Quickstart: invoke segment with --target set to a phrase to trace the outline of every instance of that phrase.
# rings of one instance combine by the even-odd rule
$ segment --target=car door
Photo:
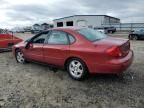
[[[141,36],[143,40],[144,38],[144,30],[142,30],[142,35]]]
[[[28,49],[27,47],[25,52],[27,53],[25,55],[27,56],[25,57],[31,60],[42,62],[44,62],[43,51],[43,47],[48,37],[48,32],[44,32],[42,33],[41,33],[37,35],[33,38],[32,39],[30,43]]]
[[[46,44],[44,44],[44,59],[46,63],[51,64],[57,65],[59,66],[63,66],[65,59],[68,57],[69,53],[69,43],[67,33],[66,33],[62,31],[60,31],[52,30],[50,34],[49,35],[48,43]]]
[[[138,33],[139,37],[139,39],[144,39],[144,30],[140,30]]]

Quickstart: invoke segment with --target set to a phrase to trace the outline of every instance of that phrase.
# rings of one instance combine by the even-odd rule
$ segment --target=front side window
[[[68,44],[68,40],[67,35],[65,32],[57,31],[52,31],[49,38],[48,43],[49,44],[59,44],[63,45],[64,43],[64,45]]]
[[[45,43],[46,39],[47,39],[48,33],[43,33],[41,34],[37,37],[33,39],[32,43],[36,43],[41,44]]]
[[[94,42],[95,41],[100,40],[107,37],[106,35],[95,30],[88,28],[83,28],[75,31],[77,32],[83,36],[90,41]]]

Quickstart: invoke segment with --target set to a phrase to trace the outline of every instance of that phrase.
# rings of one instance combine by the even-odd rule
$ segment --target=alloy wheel
[[[70,62],[69,67],[69,71],[72,76],[76,78],[80,78],[83,74],[84,70],[83,66],[81,62],[77,60],[74,60]]]
[[[133,36],[133,40],[138,40],[138,37],[137,36]]]
[[[24,54],[20,51],[19,50],[16,54],[16,58],[18,62],[23,64],[25,61]]]

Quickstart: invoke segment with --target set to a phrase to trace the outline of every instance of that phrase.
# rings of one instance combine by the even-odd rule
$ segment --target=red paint
[[[87,66],[90,73],[113,73],[117,74],[122,72],[128,68],[131,64],[133,60],[133,52],[130,48],[130,44],[129,40],[125,39],[120,39],[116,38],[108,37],[104,39],[93,42],[88,41],[88,40],[75,31],[76,28],[56,28],[50,30],[58,30],[63,31],[70,34],[75,37],[76,40],[75,43],[74,43],[70,45],[59,45],[39,44],[34,44],[29,46],[32,46],[28,49],[25,49],[26,42],[22,42],[14,46],[13,49],[14,55],[15,53],[15,49],[17,48],[21,49],[24,53],[25,57],[28,59],[30,59],[45,63],[52,64],[65,67],[64,66],[64,65],[67,59],[74,57],[79,58],[84,61]]]
[[[22,41],[22,39],[20,39],[15,36],[13,36],[9,34],[0,34],[0,48],[8,48],[9,46],[7,45],[12,44],[16,44]]]

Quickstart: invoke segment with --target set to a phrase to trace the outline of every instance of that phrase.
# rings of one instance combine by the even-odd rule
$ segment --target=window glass
[[[57,27],[63,27],[63,22],[57,22]]]
[[[44,34],[40,34],[40,36],[36,37],[33,41],[33,43],[45,43],[45,41],[48,35],[48,33],[42,33]]]
[[[66,25],[69,26],[73,26],[73,21],[70,21],[66,22]]]
[[[107,37],[106,35],[95,30],[88,28],[83,28],[75,31],[77,31],[77,32],[83,36],[88,39],[88,40],[93,42],[94,41],[100,40]]]
[[[74,43],[75,42],[75,38],[72,36],[68,34],[70,42],[70,44]]]
[[[48,43],[49,44],[68,44],[67,34],[65,32],[57,31],[52,31],[49,38]]]

